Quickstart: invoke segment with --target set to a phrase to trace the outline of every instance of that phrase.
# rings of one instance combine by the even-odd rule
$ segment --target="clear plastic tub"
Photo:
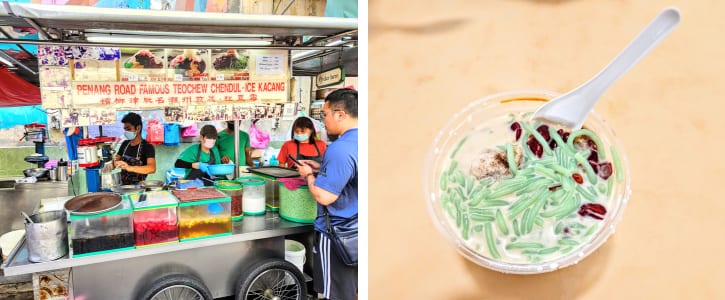
[[[154,191],[144,193],[146,199],[142,202],[141,194],[124,195],[131,200],[134,211],[133,219],[134,231],[134,238],[136,247],[155,245],[178,242],[178,225],[177,212],[178,200],[168,191]]]
[[[242,183],[243,188],[242,207],[243,214],[246,216],[264,215],[266,211],[265,204],[265,180],[256,176],[246,176],[235,179],[236,181]]]
[[[118,207],[112,210],[103,213],[79,215],[75,214],[70,214],[70,236],[72,247],[72,257],[79,257],[125,250],[134,249],[133,218],[133,212],[132,207],[128,199],[123,199]]]
[[[311,194],[308,186],[304,185],[292,190],[288,189],[283,182],[279,182],[280,199],[279,216],[286,220],[301,223],[314,223],[317,216],[317,203]],[[285,179],[280,179],[281,181]]]
[[[237,221],[243,219],[243,213],[242,206],[243,196],[244,192],[242,183],[236,181],[228,180],[222,180],[220,181],[216,181],[214,185],[219,190],[227,195],[231,198],[231,209],[232,221]]]
[[[427,156],[424,177],[424,194],[429,213],[438,229],[457,249],[464,257],[484,267],[505,273],[530,274],[549,272],[575,264],[600,247],[615,230],[631,193],[628,163],[624,150],[611,129],[596,113],[592,112],[583,126],[599,138],[592,141],[580,138],[568,129],[558,133],[556,124],[549,124],[551,131],[529,117],[541,104],[559,94],[546,91],[514,91],[494,95],[475,101],[453,116],[436,137]],[[560,139],[566,134],[567,142],[558,142],[551,134],[548,140],[541,132],[553,133]],[[508,168],[509,164],[518,165],[514,171]],[[545,146],[539,142],[539,138],[548,141]],[[599,158],[591,156],[595,150]],[[565,145],[572,138],[572,144]]]
[[[280,194],[279,189],[277,178],[260,174],[256,174],[256,176],[264,180],[265,184],[265,197],[266,207],[271,211],[278,211],[280,206],[279,201]]]
[[[171,191],[179,201],[177,214],[179,227],[179,238],[180,242],[190,241],[221,236],[231,235],[232,231],[231,210],[231,198],[212,187],[193,190],[177,190]]]

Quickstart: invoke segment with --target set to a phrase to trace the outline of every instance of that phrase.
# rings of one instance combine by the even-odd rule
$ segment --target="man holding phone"
[[[327,96],[322,111],[322,117],[328,133],[339,135],[338,139],[327,148],[321,163],[310,160],[300,160],[297,165],[299,173],[306,181],[312,195],[318,203],[318,211],[314,226],[316,231],[313,255],[315,260],[314,267],[315,290],[326,299],[355,299],[357,295],[357,281],[358,277],[357,266],[347,266],[339,257],[331,243],[326,227],[323,205],[329,212],[330,222],[332,226],[343,222],[347,219],[357,217],[358,209],[358,179],[357,175],[358,155],[358,140],[357,91],[345,88],[334,91]]]

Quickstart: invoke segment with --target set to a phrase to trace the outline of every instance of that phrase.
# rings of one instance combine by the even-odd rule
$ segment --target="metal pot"
[[[141,187],[147,191],[157,191],[161,190],[164,186],[164,182],[159,180],[145,180],[141,185]]]
[[[60,210],[56,211],[50,211],[31,215],[30,218],[34,223],[25,223],[25,228],[28,245],[28,260],[32,262],[43,262],[58,259],[66,255],[68,251],[67,231],[67,219],[65,211]]]
[[[32,177],[41,178],[48,177],[48,169],[44,168],[30,168],[32,169],[27,169],[23,170],[23,174],[27,177]]]
[[[56,175],[56,180],[59,181],[64,182],[68,180],[67,168],[69,168],[67,166],[63,165],[64,166],[59,166],[55,169]]]
[[[122,185],[121,175],[120,171],[112,171],[114,172],[106,173],[101,173],[101,185],[102,189],[107,190],[113,190],[114,187],[117,187]]]

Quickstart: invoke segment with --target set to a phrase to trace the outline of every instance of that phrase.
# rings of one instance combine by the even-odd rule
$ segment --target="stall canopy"
[[[29,105],[37,105],[41,104],[41,96],[39,88],[16,75],[12,73],[6,68],[2,67],[0,70],[0,107],[26,106]]]
[[[286,49],[292,51],[293,76],[314,75],[332,66],[344,65],[348,76],[357,76],[357,49],[358,23],[356,18],[206,13],[175,11],[160,12],[149,10],[123,9],[3,2],[0,6],[0,44],[16,44],[19,51],[30,54],[28,61],[35,61],[32,45],[69,45],[111,47],[202,48]],[[0,50],[0,57],[11,63],[20,76],[37,81],[37,64],[30,65],[19,59],[14,60]],[[354,12],[342,14],[347,17],[356,16]],[[33,38],[20,38],[16,35],[32,36]]]

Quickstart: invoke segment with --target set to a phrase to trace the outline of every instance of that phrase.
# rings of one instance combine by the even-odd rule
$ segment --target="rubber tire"
[[[150,288],[143,292],[142,297],[136,299],[150,300],[157,293],[168,287],[176,285],[183,285],[194,289],[200,293],[205,300],[214,300],[211,293],[201,280],[193,276],[184,274],[171,274],[154,281]]]
[[[296,266],[282,259],[275,259],[273,258],[260,261],[254,264],[250,267],[244,270],[237,281],[235,293],[235,300],[247,300],[243,298],[243,292],[249,288],[255,278],[265,271],[272,269],[282,269],[291,272],[296,278],[300,284],[301,294],[297,300],[303,300],[307,299],[307,288],[305,279],[303,275]]]

